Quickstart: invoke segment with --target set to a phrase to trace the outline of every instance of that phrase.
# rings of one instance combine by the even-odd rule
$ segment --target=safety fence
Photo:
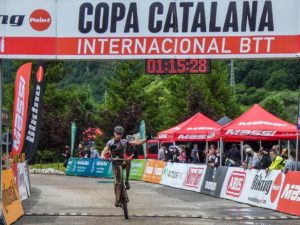
[[[3,170],[2,175],[2,217],[5,221],[5,224],[9,225],[13,223],[24,214],[24,212],[21,201],[26,199],[30,197],[31,191],[29,173],[28,169],[28,165],[24,162],[22,163],[17,163],[12,165],[10,169]]]
[[[131,170],[130,179],[140,180],[186,190],[194,191],[200,193],[231,200],[256,206],[271,209],[290,214],[300,216],[300,172],[289,172],[285,174],[278,170],[267,173],[263,170],[245,170],[241,168],[227,167],[211,167],[200,164],[189,164],[164,162],[151,159],[147,160],[133,160]],[[112,178],[111,162],[98,159],[88,159],[70,158],[66,172],[69,175],[76,175],[102,177]]]

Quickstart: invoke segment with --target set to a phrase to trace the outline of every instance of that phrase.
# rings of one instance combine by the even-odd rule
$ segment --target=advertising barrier
[[[249,204],[265,208],[276,210],[279,198],[281,188],[284,180],[284,176],[285,176],[281,171],[277,170],[271,171],[270,173],[266,173],[264,170],[258,171],[253,170],[255,171],[251,171],[251,175],[249,179],[253,182],[250,183],[249,190],[247,187],[245,195]],[[253,177],[254,173],[256,175]]]
[[[164,168],[166,164],[166,162],[158,160],[157,160],[155,164],[155,166],[152,176],[151,182],[154,183],[160,184],[162,175],[164,170]]]
[[[280,189],[280,188],[276,189],[276,191],[275,195],[279,193],[280,193],[279,199],[277,207],[277,210],[286,213],[300,216],[300,172],[288,172],[283,183],[281,190]]]
[[[112,178],[112,173],[111,162],[100,159],[80,158],[71,158],[68,160],[68,164],[66,170],[66,174],[69,175],[87,176],[96,177],[101,177]]]
[[[206,169],[206,171],[203,182],[201,188],[200,192],[204,194],[206,194],[211,195],[219,198],[222,190],[223,184],[227,171],[228,168],[226,167],[217,167],[219,168],[213,167],[209,167],[209,165]]]
[[[7,170],[3,170],[2,175],[2,212],[4,216],[7,225],[9,225],[16,221],[16,220],[24,214],[24,212],[18,193],[17,188],[15,184],[13,174],[11,169]]]
[[[201,187],[203,182],[207,166],[205,165],[188,164],[187,169],[183,183],[181,188],[187,190],[195,191],[196,192],[200,192]]]
[[[183,183],[186,176],[187,168],[188,168],[188,164],[180,163],[175,163],[167,162],[167,163],[164,169],[161,179],[161,184],[177,188],[182,188]]]
[[[226,177],[223,180],[223,186],[220,197],[244,203],[247,203],[247,198],[252,181],[257,172],[257,170],[245,170],[241,168],[239,168],[229,167],[227,171]]]
[[[11,167],[13,174],[15,183],[18,188],[18,168],[17,163],[15,163],[11,165]]]
[[[18,184],[19,196],[21,200],[24,200],[30,197],[30,185],[28,169],[27,165],[24,161],[23,163],[19,163],[17,164],[18,174]]]
[[[145,169],[146,164],[146,160],[142,160],[136,159],[131,161],[131,167],[129,179],[138,180],[142,180],[144,171]]]
[[[113,177],[112,172],[112,165],[110,161],[108,161],[101,159],[91,159],[92,161],[91,173],[90,176],[97,177],[111,178]]]
[[[152,182],[152,178],[155,166],[156,166],[156,162],[157,160],[152,159],[148,159],[146,164],[142,180],[148,182]]]

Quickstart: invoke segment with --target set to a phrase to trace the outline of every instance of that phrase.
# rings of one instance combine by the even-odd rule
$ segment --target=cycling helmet
[[[114,132],[116,132],[122,134],[124,133],[124,128],[121,126],[117,126],[114,128]]]

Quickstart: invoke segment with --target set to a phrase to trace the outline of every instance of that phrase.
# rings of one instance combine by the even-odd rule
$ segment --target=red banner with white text
[[[121,1],[115,0],[66,0],[62,1],[52,0],[0,0],[0,58],[23,58],[64,59],[121,59],[174,58],[295,58],[300,56],[300,30],[299,23],[300,5],[299,0],[274,0],[270,1],[238,0],[213,0],[199,1],[179,0],[175,1],[171,0],[158,1],[154,0],[125,0]]]
[[[30,79],[32,63],[26,63],[18,69],[15,81],[14,102],[13,118],[12,129],[13,143],[12,150],[12,154],[20,154],[22,150],[24,142],[25,135],[28,110],[28,103],[29,93]]]

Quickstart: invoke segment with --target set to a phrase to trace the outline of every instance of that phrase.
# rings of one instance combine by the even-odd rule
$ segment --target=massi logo
[[[38,9],[34,11],[33,11],[30,16],[29,19],[29,23],[32,28],[37,31],[43,31],[47,29],[48,29],[51,24],[52,20],[50,14],[46,10],[42,9]]]
[[[241,195],[246,179],[246,172],[237,171],[233,171],[231,174],[227,184],[227,188],[226,195],[232,196],[234,197],[238,197]]]

